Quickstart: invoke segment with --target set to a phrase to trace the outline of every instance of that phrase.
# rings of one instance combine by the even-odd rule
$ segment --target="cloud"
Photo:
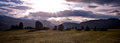
[[[22,4],[23,2],[20,0],[0,0],[0,7],[4,7],[13,6],[18,6]]]
[[[77,2],[90,3],[95,3],[103,5],[106,4],[110,4],[119,5],[120,4],[120,0],[66,0],[68,1]]]
[[[1,14],[0,15],[13,16],[11,17],[19,18],[23,17],[29,14],[28,10],[29,11],[31,9],[33,9],[29,6],[24,5],[24,4],[23,0],[0,0],[0,10],[4,10],[2,11],[0,11]]]
[[[12,2],[4,2],[0,1],[0,4],[11,5],[18,5],[16,3]]]
[[[120,7],[120,5],[112,5],[114,6],[110,6],[113,7]]]
[[[13,7],[9,7],[9,8],[21,10],[31,9],[33,9],[27,6],[15,6]]]
[[[2,2],[12,2],[17,4],[21,4],[22,2],[22,0],[0,0]]]
[[[116,16],[120,16],[120,10],[114,10],[108,13],[112,13],[116,15]]]
[[[95,20],[97,18],[89,18],[83,17],[77,16],[79,17],[70,16],[72,17],[51,17],[47,19],[49,21],[56,24],[60,24],[66,22],[71,22],[78,23],[90,20]]]
[[[87,7],[91,8],[97,8],[99,6],[94,6],[93,7],[92,5]]]
[[[102,14],[96,14],[90,11],[77,10],[73,10],[75,11],[67,11],[61,12],[63,13],[58,15],[70,16],[79,16],[83,17],[96,18],[120,18],[119,16],[115,16],[107,14],[108,15]]]
[[[27,15],[27,10],[32,9],[26,6],[11,6],[9,7],[0,7],[0,15],[4,15],[13,17],[18,18],[23,17]]]
[[[40,17],[38,16],[43,17],[69,17],[73,16],[76,17],[80,17],[78,16],[82,17],[95,18],[120,18],[119,16],[108,15],[102,14],[94,14],[93,12],[89,11],[77,10],[72,11],[70,10],[65,10],[67,11],[62,11],[56,14],[49,13],[45,12],[41,12],[31,13],[30,16],[36,17]]]

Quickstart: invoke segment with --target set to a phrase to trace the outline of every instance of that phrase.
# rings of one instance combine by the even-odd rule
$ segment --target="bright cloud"
[[[21,0],[26,4],[23,4],[33,8],[31,12],[36,12],[40,11],[45,12],[57,12],[67,10],[69,10],[69,6],[66,4],[69,4],[69,2],[67,2],[64,0]]]

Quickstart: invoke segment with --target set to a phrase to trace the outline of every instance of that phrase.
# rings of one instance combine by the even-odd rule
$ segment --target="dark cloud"
[[[69,16],[80,17],[78,16],[82,17],[95,18],[120,18],[119,16],[106,15],[102,14],[94,14],[93,12],[89,11],[77,10],[72,11],[70,10],[65,10],[67,11],[62,11],[56,14],[48,13],[44,12],[43,14],[43,12],[31,13],[30,15],[34,16],[35,17],[41,16],[42,17],[71,17]]]
[[[112,5],[114,6],[110,6],[113,7],[120,7],[120,5]]]
[[[32,8],[25,6],[13,6],[11,7],[0,7],[0,15],[4,15],[14,17],[24,17],[24,13],[28,10]]]
[[[3,4],[0,3],[0,7],[4,7],[11,6],[13,5],[7,4],[9,5]]]
[[[119,10],[113,10],[113,11],[109,13],[116,13],[120,12]]]
[[[59,13],[62,13],[58,15],[61,16],[89,16],[87,15],[92,14],[92,12],[90,11],[76,10],[73,11],[67,10]]]
[[[12,2],[17,4],[21,4],[24,3],[20,0],[0,0],[0,1],[5,2]]]
[[[90,8],[97,8],[99,6],[87,6]]]
[[[16,6],[12,7],[0,7],[0,10],[2,10],[6,11],[7,13],[12,11],[15,10],[23,10],[32,9],[30,7],[24,6]],[[4,11],[0,11],[2,12]]]
[[[120,16],[120,13],[117,13],[118,16]]]
[[[20,0],[0,0],[0,7],[6,7],[11,6],[15,6],[23,4],[24,3]]]
[[[68,18],[65,20],[73,20],[69,18]]]
[[[109,13],[116,13],[117,16],[120,16],[120,11],[118,10],[114,10]]]
[[[83,17],[96,18],[120,18],[119,16],[115,16],[102,14],[94,14],[93,12],[89,11],[77,10],[73,10],[75,11],[67,11],[61,12],[63,13],[58,15],[72,16],[79,16]]]
[[[30,16],[39,17],[37,16],[46,17],[55,17],[55,15],[51,13],[43,12],[33,12],[35,13],[30,13],[29,16]]]
[[[110,4],[119,5],[120,4],[120,0],[68,0],[66,1],[78,2],[91,3],[103,4],[101,5],[105,4]]]
[[[62,11],[55,14],[52,13],[42,12],[30,13],[30,15],[35,17],[39,16],[46,17],[58,17],[56,16],[61,17],[76,16],[88,16],[86,15],[93,13],[89,11],[85,11],[75,10],[73,11],[69,10],[65,10],[67,11]]]
[[[0,11],[1,9],[0,14],[1,15],[9,15],[7,14],[13,10],[3,7],[0,7]]]
[[[109,12],[113,9],[100,9],[97,11],[102,12]]]
[[[27,6],[15,6],[13,7],[9,7],[9,8],[21,10],[31,9],[33,9]]]

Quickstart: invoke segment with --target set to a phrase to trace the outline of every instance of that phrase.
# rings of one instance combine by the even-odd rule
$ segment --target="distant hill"
[[[70,22],[66,23],[62,23],[66,25],[63,25],[67,28],[75,27],[75,26],[79,28],[80,30],[82,26],[83,27],[86,28],[87,26],[92,29],[92,28],[96,28],[94,27],[99,28],[105,28],[116,29],[120,29],[120,20],[116,18],[111,18],[109,19],[104,19],[96,20],[92,20],[84,22],[79,23],[81,24],[73,23],[68,23]]]
[[[0,29],[9,29],[11,25],[18,25],[20,23],[18,22],[23,22],[24,23],[24,27],[30,26],[31,27],[35,27],[35,24],[36,20],[32,20],[22,19],[18,19],[6,16],[0,15]],[[47,27],[53,28],[54,24],[51,23],[51,22],[44,20],[40,20],[46,28]]]
[[[78,26],[79,24],[78,23],[66,22],[64,23],[63,24],[66,30],[66,28],[73,28]]]
[[[93,27],[102,28],[109,28],[113,29],[120,28],[120,20],[115,18],[109,18],[111,19],[106,19],[94,20],[84,22],[80,23],[79,27],[82,26],[86,27],[87,26],[90,28],[95,28]]]

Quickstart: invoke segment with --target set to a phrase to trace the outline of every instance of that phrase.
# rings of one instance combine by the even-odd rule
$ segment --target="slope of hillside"
[[[18,19],[6,16],[1,16],[0,14],[0,29],[9,29],[11,25],[17,25],[21,22],[23,22],[25,28],[27,26],[35,27],[35,22],[37,21],[33,20],[22,19]],[[55,25],[50,22],[45,20],[40,20],[43,24],[45,27],[50,27],[51,28]]]
[[[81,24],[77,23],[73,23],[69,22],[63,23],[66,28],[77,27],[79,28],[77,29],[81,29],[81,27],[82,27],[86,28],[87,26],[92,29],[96,27],[97,28],[109,28],[113,29],[116,28],[117,29],[118,28],[119,30],[120,26],[120,20],[115,18],[112,18],[108,19],[104,19],[96,20],[92,20],[84,22],[79,23]]]
[[[108,19],[98,20],[92,20],[80,23],[79,27],[80,26],[84,26],[84,27],[88,26],[90,28],[96,28],[94,27],[99,28],[114,28],[112,29],[117,28],[119,29],[120,27],[120,20],[118,19],[110,19],[112,18]]]
[[[78,23],[66,22],[64,23],[63,24],[66,30],[66,28],[73,28],[78,26],[79,24]]]

